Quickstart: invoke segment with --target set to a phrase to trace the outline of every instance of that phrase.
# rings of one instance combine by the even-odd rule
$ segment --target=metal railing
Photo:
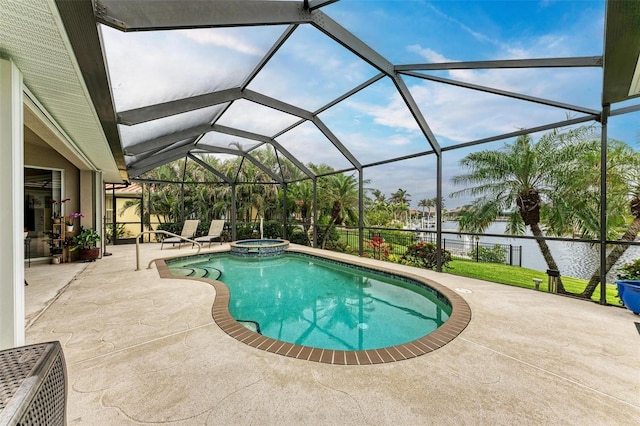
[[[497,263],[515,266],[522,266],[522,246],[518,245],[481,242],[470,237],[463,236],[459,238],[442,238],[442,248],[449,251],[453,259],[468,260],[487,263]],[[430,242],[435,243],[435,231],[427,230],[413,230],[386,228],[364,228],[364,252],[375,255],[380,249],[380,244],[371,244],[376,237],[383,240],[386,253],[400,256],[404,255],[408,245],[415,244],[419,242]],[[338,232],[347,245],[354,248],[358,247],[358,228],[337,227]]]
[[[144,231],[139,233],[136,237],[136,271],[140,271],[139,256],[139,245],[140,247],[139,240],[140,236],[152,233],[156,234],[158,233],[175,237],[185,241],[192,242],[192,244],[199,246],[196,254],[200,253],[202,247],[200,243],[194,240],[163,230],[156,230],[154,231]],[[146,269],[151,269],[151,264],[157,259],[153,259],[155,260],[150,261]]]

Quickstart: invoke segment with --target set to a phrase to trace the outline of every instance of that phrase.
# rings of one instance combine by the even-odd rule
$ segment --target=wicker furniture
[[[61,345],[57,341],[7,349],[0,352],[0,425],[66,425],[67,380],[66,367]]]

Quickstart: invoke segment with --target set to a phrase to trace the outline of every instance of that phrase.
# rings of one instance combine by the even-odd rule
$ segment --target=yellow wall
[[[131,207],[122,213],[122,209],[126,202],[130,199],[134,200],[140,197],[140,194],[135,194],[127,193],[123,194],[116,191],[116,223],[124,223],[125,234],[122,238],[132,238],[139,234],[142,230],[140,225],[141,219],[137,212],[135,207]],[[113,201],[112,192],[107,188],[106,197],[106,205],[107,215],[109,218],[113,207]],[[151,219],[152,224],[156,223],[159,221],[157,216],[153,215]],[[158,226],[152,225],[154,229]],[[152,234],[152,240],[154,240],[154,236]],[[144,231],[149,230],[145,228]]]

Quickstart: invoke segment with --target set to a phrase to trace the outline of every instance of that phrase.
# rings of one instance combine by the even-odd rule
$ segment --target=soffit
[[[84,165],[83,169],[92,169],[101,170],[106,181],[122,182],[122,177],[101,126],[65,34],[62,29],[57,10],[49,0],[0,0],[0,55],[13,61],[20,70],[23,76],[24,84],[72,143],[70,145],[79,151],[79,156],[87,159],[93,166]]]

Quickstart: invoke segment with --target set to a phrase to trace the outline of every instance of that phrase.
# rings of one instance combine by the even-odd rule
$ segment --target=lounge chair
[[[192,239],[195,235],[200,221],[198,220],[186,220],[183,226],[181,233],[180,232],[181,237]],[[180,248],[182,243],[184,240],[178,237],[170,237],[162,239],[161,250],[162,250],[164,243],[172,243],[174,246],[177,242]]]
[[[225,221],[223,220],[212,220],[209,230],[207,235],[198,237],[193,240],[199,243],[209,243],[210,248],[212,241],[218,240],[222,243],[221,235],[224,227]]]

